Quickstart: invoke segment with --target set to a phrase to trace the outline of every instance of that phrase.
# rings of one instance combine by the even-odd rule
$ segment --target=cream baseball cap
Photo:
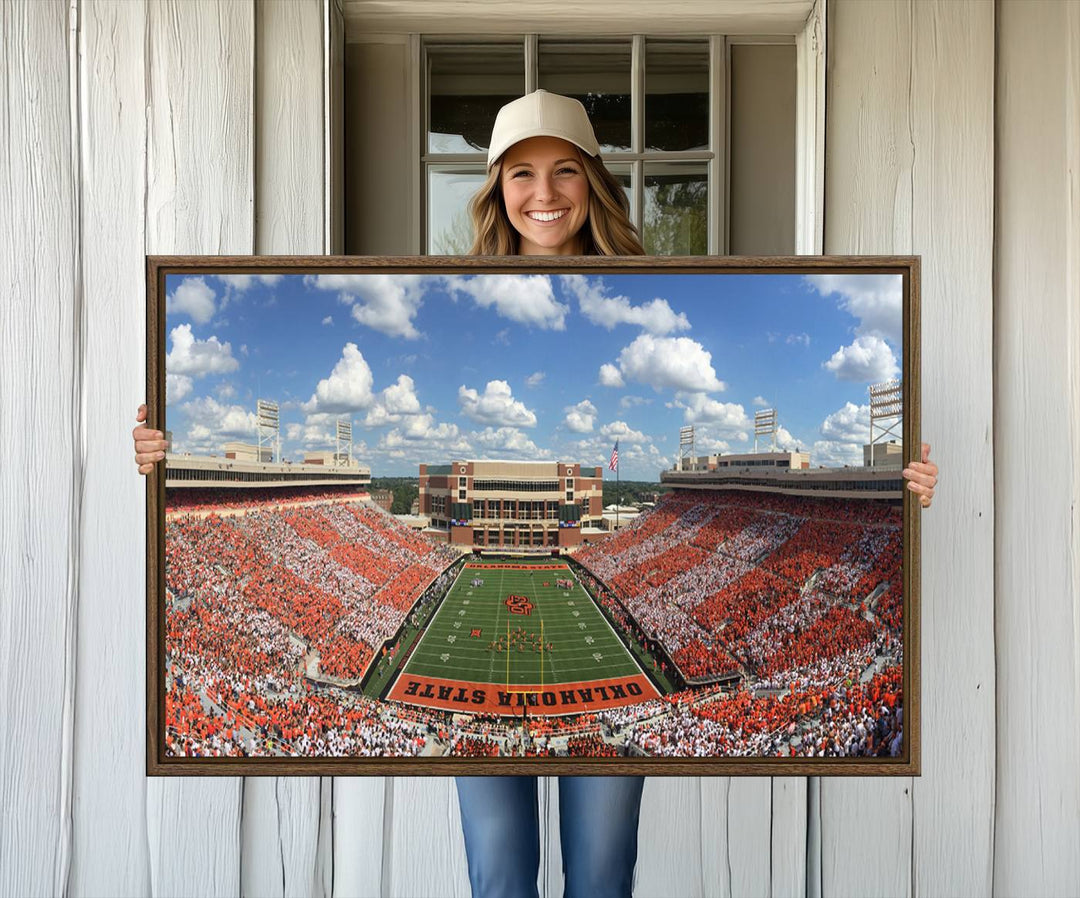
[[[537,136],[551,136],[569,141],[591,156],[599,154],[599,146],[587,114],[583,106],[578,100],[540,89],[508,103],[499,110],[493,128],[486,162],[489,169],[507,149],[524,139]]]

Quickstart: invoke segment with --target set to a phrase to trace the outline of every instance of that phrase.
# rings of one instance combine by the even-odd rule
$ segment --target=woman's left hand
[[[918,496],[922,507],[926,508],[931,505],[937,483],[938,469],[937,465],[929,460],[930,444],[923,443],[921,447],[921,462],[912,462],[902,471],[904,478],[908,479],[907,488]]]

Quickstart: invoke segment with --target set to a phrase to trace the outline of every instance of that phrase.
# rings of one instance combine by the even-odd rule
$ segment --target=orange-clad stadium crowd
[[[178,505],[169,505],[166,529],[166,664],[170,672],[166,701],[168,743],[177,753],[248,754],[371,754],[378,745],[400,745],[409,754],[412,735],[402,741],[400,734],[410,728],[356,697],[342,703],[311,694],[305,674],[356,682],[386,642],[398,632],[408,612],[457,554],[419,538],[374,506],[363,504],[328,504],[306,507],[284,507],[296,494],[291,490],[271,493],[261,505],[250,500],[240,515],[183,514]],[[213,693],[229,694],[237,704],[267,718],[265,722],[253,717],[241,736],[224,705],[216,711],[208,702]],[[367,550],[378,563],[354,567],[335,558],[334,550],[348,538],[349,545]]]
[[[166,495],[166,511],[208,511],[251,508],[281,504],[343,502],[356,502],[370,497],[366,491],[329,490],[324,486],[292,487],[285,490],[260,488],[242,489],[216,488],[168,489]]]
[[[653,721],[631,708],[605,712],[603,716],[612,727],[635,723],[636,749],[646,753],[697,753],[715,751],[718,743],[725,753],[789,753],[794,739],[803,747],[802,754],[889,753],[898,747],[899,724],[854,748],[845,729],[841,752],[833,744],[809,750],[793,728],[796,720],[823,720],[840,687],[852,691],[881,664],[896,689],[874,719],[893,719],[893,706],[900,707],[902,606],[900,508],[883,503],[818,499],[733,491],[668,493],[657,507],[611,538],[588,547],[574,557],[601,581],[601,596],[622,605],[648,638],[655,639],[690,684],[740,674],[743,685],[733,698],[726,693],[701,705],[723,707],[726,717],[719,722],[685,704]],[[746,745],[730,749],[731,732]],[[872,702],[861,713],[875,716]]]
[[[657,666],[688,686],[674,695],[596,714],[529,719],[526,753],[600,757],[621,754],[688,756],[731,755],[898,755],[902,748],[902,562],[899,509],[882,502],[816,499],[734,491],[671,492],[629,527],[576,553],[580,578],[622,630],[656,649]],[[436,602],[449,585],[455,552],[414,532],[371,504],[289,490],[222,500],[234,513],[219,517],[207,496],[169,502],[166,532],[166,746],[173,755],[343,756],[441,754],[468,757],[521,754],[520,719],[464,716],[371,699],[345,688],[374,666],[417,602]]]

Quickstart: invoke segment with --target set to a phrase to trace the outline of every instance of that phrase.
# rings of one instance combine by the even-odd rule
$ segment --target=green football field
[[[515,570],[480,562],[463,567],[405,666],[404,673],[447,679],[501,685],[526,685],[571,683],[641,674],[641,670],[568,566]],[[527,608],[529,613],[512,613],[507,601],[512,596],[526,597],[527,602],[511,600],[512,607]],[[571,590],[560,589],[555,584],[558,579],[574,581]],[[535,647],[542,630],[544,643],[542,652]],[[472,586],[473,578],[483,579],[483,586]],[[515,560],[506,564],[528,564]]]

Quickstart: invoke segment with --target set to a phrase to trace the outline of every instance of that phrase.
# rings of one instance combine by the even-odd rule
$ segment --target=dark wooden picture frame
[[[255,459],[246,466],[234,460],[216,459],[213,463],[195,457],[193,461],[176,450],[170,453],[165,464],[159,464],[147,478],[147,644],[146,688],[147,688],[147,773],[151,775],[418,775],[489,774],[562,775],[563,774],[647,774],[648,775],[905,775],[906,777],[920,774],[920,577],[919,576],[919,508],[915,497],[903,487],[898,464],[919,459],[920,427],[919,426],[920,409],[919,257],[764,257],[764,258],[735,258],[735,257],[651,258],[651,257],[498,258],[499,259],[469,258],[469,257],[329,257],[329,256],[307,256],[307,257],[194,257],[194,256],[147,256],[147,402],[148,402],[148,425],[166,432],[171,427],[166,412],[167,377],[171,377],[174,390],[194,390],[194,381],[209,370],[236,370],[241,364],[228,342],[222,343],[216,335],[201,339],[188,323],[179,347],[175,333],[170,334],[174,349],[166,354],[167,319],[169,325],[179,321],[210,324],[211,314],[224,327],[225,304],[231,302],[228,314],[240,316],[246,308],[249,315],[255,308],[253,294],[242,295],[251,283],[264,283],[275,275],[308,275],[309,284],[333,284],[317,280],[326,276],[379,275],[391,278],[407,275],[430,276],[433,279],[457,279],[455,286],[445,288],[439,300],[445,313],[451,307],[455,315],[453,331],[423,346],[422,353],[446,355],[454,375],[446,375],[457,383],[458,371],[470,360],[460,347],[456,355],[452,337],[468,330],[471,315],[502,316],[509,339],[520,339],[513,349],[501,346],[499,333],[482,345],[482,351],[507,358],[530,352],[540,341],[564,333],[565,319],[561,326],[552,324],[553,318],[546,327],[550,333],[538,334],[546,325],[522,316],[522,306],[506,304],[479,289],[470,291],[467,284],[479,283],[482,276],[508,275],[513,277],[539,277],[538,283],[553,284],[561,276],[578,276],[577,287],[570,287],[570,281],[557,281],[567,298],[572,295],[582,304],[576,307],[569,299],[561,305],[564,319],[576,312],[591,325],[608,334],[622,327],[624,343],[630,344],[634,327],[639,328],[643,346],[653,340],[646,348],[653,348],[660,339],[687,339],[689,342],[680,345],[685,357],[701,361],[702,344],[694,341],[707,310],[712,313],[710,324],[719,326],[726,316],[761,315],[756,319],[758,349],[738,345],[739,354],[753,351],[768,365],[769,354],[786,346],[791,353],[804,352],[807,361],[799,363],[804,366],[805,379],[821,378],[823,369],[839,380],[849,362],[857,363],[856,355],[864,360],[876,351],[889,352],[894,368],[901,372],[902,393],[898,384],[878,397],[879,410],[887,412],[891,403],[893,413],[902,399],[902,416],[894,416],[902,428],[902,443],[897,447],[895,440],[889,445],[880,443],[887,463],[879,468],[854,466],[847,470],[832,467],[818,471],[810,467],[814,459],[799,447],[779,451],[778,433],[789,435],[783,429],[784,409],[780,408],[780,426],[778,430],[775,409],[767,410],[759,427],[771,427],[772,441],[769,448],[776,452],[725,451],[721,444],[715,441],[709,445],[722,447],[715,455],[687,454],[685,445],[680,450],[677,439],[668,443],[664,454],[653,443],[652,456],[665,458],[672,467],[680,470],[664,469],[669,474],[668,483],[678,490],[678,496],[662,501],[637,521],[646,521],[649,515],[657,515],[666,507],[673,508],[677,499],[690,507],[699,501],[727,502],[722,496],[736,495],[739,502],[759,502],[763,518],[767,512],[778,520],[791,518],[784,536],[776,536],[771,548],[762,551],[759,556],[746,555],[739,570],[758,570],[758,565],[765,565],[774,549],[779,554],[791,543],[799,527],[820,520],[791,512],[790,507],[811,507],[812,503],[837,502],[828,508],[843,508],[852,515],[851,522],[833,522],[843,535],[844,558],[858,558],[860,527],[878,526],[876,515],[888,513],[895,522],[897,505],[901,508],[898,528],[896,524],[880,524],[883,533],[897,531],[901,535],[902,548],[890,543],[891,550],[902,555],[899,585],[894,570],[891,580],[871,583],[868,562],[860,569],[865,576],[858,584],[862,591],[870,585],[874,590],[869,594],[853,589],[850,593],[826,593],[822,586],[820,607],[815,606],[802,623],[793,624],[795,635],[787,642],[780,635],[770,652],[777,652],[775,645],[782,645],[785,651],[817,622],[835,611],[850,625],[862,628],[859,632],[873,632],[875,642],[873,664],[865,667],[862,676],[831,685],[813,686],[808,680],[803,686],[794,666],[785,673],[787,684],[774,690],[763,685],[775,682],[762,677],[754,680],[756,691],[738,693],[750,669],[740,660],[743,650],[749,651],[751,633],[736,633],[736,642],[715,639],[709,647],[703,645],[700,651],[713,653],[706,665],[724,654],[732,659],[735,672],[728,675],[715,667],[699,678],[683,673],[686,660],[677,662],[656,630],[651,631],[630,609],[628,598],[604,577],[589,579],[592,568],[573,560],[573,555],[592,552],[593,559],[603,557],[604,540],[625,540],[608,546],[638,546],[634,525],[620,529],[624,521],[615,520],[615,533],[605,536],[597,531],[611,523],[599,514],[599,481],[609,474],[607,451],[599,458],[594,445],[582,458],[550,458],[554,478],[576,479],[574,490],[583,489],[580,500],[577,491],[562,501],[563,485],[556,481],[559,508],[557,525],[553,516],[550,529],[543,529],[543,549],[562,553],[564,541],[583,540],[587,528],[595,539],[595,544],[570,555],[571,561],[564,562],[574,575],[564,579],[562,567],[540,583],[530,580],[528,589],[536,589],[537,595],[524,595],[531,613],[534,599],[539,603],[542,589],[548,600],[560,603],[559,614],[573,613],[576,617],[578,610],[566,612],[562,605],[573,605],[573,589],[588,594],[580,596],[589,620],[596,619],[610,630],[617,648],[634,663],[637,672],[625,682],[649,683],[658,694],[675,693],[687,704],[685,709],[678,702],[652,697],[661,715],[687,714],[707,734],[713,731],[702,720],[711,721],[721,728],[727,725],[723,703],[738,700],[767,702],[769,723],[779,722],[770,742],[791,745],[792,749],[809,750],[814,745],[813,756],[709,756],[709,757],[656,757],[647,755],[619,755],[614,757],[586,757],[586,756],[484,757],[426,756],[332,757],[325,753],[313,757],[296,757],[279,753],[271,756],[197,757],[186,753],[174,755],[167,749],[166,708],[169,701],[177,701],[167,698],[167,679],[174,689],[184,688],[185,699],[196,715],[210,709],[210,716],[225,712],[216,725],[228,729],[227,744],[243,744],[245,731],[254,746],[254,732],[259,729],[261,750],[276,744],[276,751],[283,751],[286,744],[294,746],[301,737],[270,727],[265,730],[256,722],[257,712],[247,713],[222,695],[211,695],[205,680],[197,681],[201,685],[190,689],[192,683],[186,677],[183,662],[176,656],[170,657],[166,647],[167,628],[167,589],[166,589],[166,465],[172,464],[177,477],[190,475],[198,489],[205,489],[211,476],[199,473],[209,469],[223,471],[224,485],[241,476],[238,471],[247,468],[244,476],[262,478],[259,482],[284,483],[287,477],[300,476],[303,479],[319,459],[312,457],[309,465],[293,462],[291,471],[263,461],[265,451],[260,447],[234,447],[236,453],[255,451]],[[578,700],[574,698],[558,698],[558,689],[530,683],[521,694],[511,688],[510,653],[535,654],[542,678],[545,670],[554,670],[559,647],[557,641],[543,636],[542,624],[538,634],[525,626],[509,627],[504,635],[501,622],[497,625],[498,634],[471,628],[471,637],[462,636],[463,642],[470,637],[478,650],[483,639],[493,637],[483,651],[502,662],[504,648],[508,673],[506,675],[506,693],[517,696],[509,699],[511,711],[491,713],[492,724],[509,750],[559,749],[563,745],[559,730],[545,725],[549,718],[540,713],[552,692],[552,702]],[[354,698],[350,691],[348,702],[372,702],[364,705],[373,715],[391,706],[380,704],[381,696],[396,695],[399,700],[402,692],[392,692],[404,683],[409,665],[415,663],[410,654],[439,617],[452,592],[456,600],[469,604],[456,585],[446,588],[433,582],[427,587],[416,587],[402,602],[396,632],[390,634],[382,646],[369,645],[361,640],[358,643],[365,647],[364,680],[369,686],[374,671],[381,669],[386,680],[378,699]],[[845,288],[809,287],[792,293],[788,298],[748,298],[737,313],[730,297],[721,296],[725,277],[761,275],[764,277],[793,276],[791,283],[834,284],[827,278],[892,276],[899,278],[902,300],[896,310],[895,294],[884,305],[880,296],[862,296]],[[467,456],[462,452],[432,457],[430,469],[418,471],[421,483],[427,483],[429,504],[437,499],[430,498],[438,488],[450,490],[435,506],[446,521],[430,519],[429,529],[435,528],[435,535],[442,538],[444,530],[447,548],[437,550],[447,558],[456,539],[486,540],[482,528],[471,529],[472,517],[460,518],[461,514],[473,515],[477,506],[487,515],[487,505],[473,506],[474,493],[466,493],[462,503],[456,501],[463,495],[453,496],[454,485],[449,478],[457,476],[446,463],[462,461]],[[617,449],[621,437],[623,458],[644,464],[645,452],[636,436],[641,434],[624,421],[613,421],[605,428],[595,429],[594,425],[601,419],[595,404],[587,397],[574,405],[588,384],[577,394],[560,397],[573,432],[593,434],[594,440],[614,441]],[[652,394],[629,398],[632,403],[647,404],[655,401],[658,407],[667,402],[667,408],[680,410],[688,421],[701,414],[705,401],[714,403],[710,409],[720,408],[705,392],[723,392],[725,385],[716,376],[717,373],[733,379],[739,372],[726,369],[718,372],[708,365],[713,356],[704,351],[704,368],[713,373],[710,390],[691,394],[680,392],[676,380],[661,382],[640,378],[639,393],[651,388]],[[831,310],[842,309],[851,319],[848,336],[838,350],[835,343],[819,347],[809,332],[798,332],[798,325],[788,328],[787,313],[777,316],[776,309],[792,311],[792,319],[798,306],[811,300],[821,303],[833,298]],[[605,280],[624,279],[617,282],[646,284],[645,278],[652,277],[651,283],[679,283],[677,275],[691,278],[719,278],[708,286],[716,286],[716,301],[696,298],[692,307],[696,329],[691,329],[685,311],[673,297],[659,298],[651,286],[634,291],[625,290],[630,296],[605,292]],[[320,700],[332,701],[337,694],[339,702],[346,701],[344,686],[334,685],[345,680],[331,680],[326,677],[309,677],[310,641],[289,630],[294,663],[298,652],[307,650],[303,657],[303,667],[296,670],[295,681],[289,685],[297,702],[310,695],[325,695]],[[605,750],[619,750],[619,738],[627,739],[627,727],[606,725],[601,716],[602,704],[590,689],[586,706],[591,718],[583,728],[571,728],[566,745],[603,745]],[[488,425],[488,430],[497,430],[496,419],[480,411],[485,400],[500,400],[506,408],[517,408],[521,420],[528,420],[526,407],[518,398],[524,387],[515,382],[512,392],[503,380],[504,389],[481,392],[477,389],[467,389],[463,383],[460,392],[463,408],[467,405],[474,414],[472,421]],[[473,719],[467,712],[434,710],[436,706],[427,704],[428,709],[415,711],[425,727],[433,748],[448,749],[449,744],[465,738],[454,733],[455,720],[469,721]],[[339,318],[352,315],[347,324],[350,344],[355,354],[357,342],[362,353],[372,308],[364,304],[364,300],[339,289],[335,307],[341,310]],[[602,367],[599,381],[610,386],[635,379],[636,364],[630,356],[620,356],[620,364],[613,364],[611,355],[586,355],[581,368],[591,373]],[[886,736],[890,737],[896,755],[818,757],[821,741],[854,739],[851,727],[859,728],[859,739],[877,751],[886,751]],[[167,286],[167,278],[201,279],[231,278],[232,287],[221,286],[216,304],[213,297],[181,296]],[[324,424],[338,411],[349,414],[348,401],[327,400],[331,386],[322,392],[316,391],[305,404],[297,394],[283,404],[298,412],[303,408],[325,414]],[[784,595],[806,600],[810,608],[814,597],[812,595],[813,578],[840,565],[840,555],[831,557],[830,566],[816,568],[811,579],[792,581]],[[420,323],[419,309],[436,307],[433,297],[426,307],[424,301],[412,298],[411,317],[397,321],[396,331],[383,329],[383,335],[416,337],[414,322]],[[650,569],[647,563],[619,570],[620,584],[664,573],[660,568]],[[188,614],[196,601],[199,601],[196,586],[179,598],[171,594],[170,607],[178,614]],[[374,430],[376,421],[393,422],[394,407],[375,404],[369,408],[367,421]],[[705,550],[688,542],[666,550],[677,567],[681,553],[705,553]],[[213,354],[232,361],[215,369],[200,366],[191,360]],[[878,671],[888,674],[903,684],[898,694],[893,687],[879,687]],[[749,446],[745,424],[753,416],[745,414],[749,401],[746,397],[740,405],[743,446]],[[648,731],[634,744],[636,752],[644,751],[641,741],[653,740],[650,744],[661,745],[659,731]],[[482,688],[458,675],[454,682],[471,688],[458,694],[471,698]],[[719,610],[709,617],[696,604],[681,618],[688,621],[693,613],[699,613],[698,619],[718,621]],[[431,674],[415,674],[419,684],[413,694],[433,688],[424,678],[434,682],[437,679]],[[197,752],[198,738],[186,738],[173,733],[174,744],[182,744]],[[263,313],[277,306],[272,290],[262,292]],[[478,559],[475,563],[484,563],[480,551],[491,547],[469,545],[467,559]],[[379,380],[393,386],[389,362],[378,368]],[[242,346],[246,358],[256,358],[260,347],[252,340]],[[834,716],[838,720],[847,713],[843,732],[826,730]],[[414,401],[407,412],[414,415],[434,412],[434,406],[418,406]],[[355,561],[354,570],[371,569],[371,553]],[[867,495],[878,493],[887,497],[884,502],[878,498],[843,498],[860,490]],[[322,376],[329,385],[329,375],[337,357],[326,358]],[[502,542],[501,556],[528,551],[516,544],[508,549]],[[887,341],[881,336],[882,316],[888,316],[887,328],[894,335]],[[774,395],[767,400],[755,395],[756,405],[780,406]],[[509,621],[515,609],[510,607],[510,600],[524,598],[520,595],[507,596],[505,619]],[[757,513],[741,506],[738,520],[747,522]],[[824,500],[806,496],[815,489],[820,495],[836,492],[842,495]],[[409,647],[392,638],[408,631],[413,636]],[[489,677],[486,683],[495,697],[502,681]],[[739,469],[736,474],[721,469],[727,467],[726,454],[739,459],[731,464]],[[716,623],[712,636],[720,629],[730,626],[737,614],[724,618],[724,623]],[[752,395],[755,391],[748,383],[741,383],[739,397]],[[768,606],[774,612],[790,606],[794,612],[795,601]],[[479,591],[484,586],[480,572],[474,575],[472,586]],[[286,628],[280,619],[271,623],[276,633],[284,634]],[[717,536],[708,551],[715,551],[728,536]],[[852,382],[859,382],[864,396],[870,380],[859,381],[857,375],[851,375]],[[691,657],[689,644],[678,647],[681,658]],[[496,562],[497,569],[506,572],[513,561]],[[471,611],[460,610],[462,622],[471,622]],[[553,512],[554,504],[536,513],[542,518]],[[468,484],[472,490],[472,477],[480,468],[468,470]],[[341,534],[330,534],[334,545],[343,542]],[[323,316],[322,322],[331,327],[334,314]],[[589,688],[586,680],[567,684],[576,687]],[[779,634],[779,624],[768,624],[770,633]],[[892,639],[899,631],[901,642],[898,651]],[[482,454],[468,456],[478,463],[486,461]],[[888,610],[875,604],[888,596]],[[174,496],[204,495],[174,490]],[[490,740],[478,739],[478,746],[490,748]],[[396,569],[387,582],[392,582],[405,568]],[[367,401],[374,402],[369,376]],[[413,614],[416,631],[409,629],[408,617]],[[806,531],[807,546],[812,544],[814,532]],[[658,667],[655,674],[647,669],[650,659]],[[615,570],[616,561],[605,561],[606,569]],[[734,684],[734,692],[724,692],[724,683]],[[543,372],[536,370],[537,384],[543,384]],[[600,651],[592,655],[600,665],[604,655]],[[422,535],[414,537],[434,545],[434,540]],[[718,484],[727,484],[727,493],[718,493]],[[806,469],[801,475],[790,469],[805,465]],[[503,529],[489,533],[499,532],[499,541],[508,538]],[[553,628],[563,619],[551,614]],[[611,674],[615,679],[604,679],[603,682],[618,682],[621,675]],[[341,461],[344,456],[336,452],[331,463]],[[497,700],[484,696],[485,708]],[[587,518],[596,526],[586,528],[582,522]],[[891,656],[879,653],[887,643]],[[412,387],[411,377],[407,384],[399,380],[397,386]],[[586,287],[588,292],[588,315],[584,306]],[[557,573],[557,586],[550,586],[549,581]],[[167,371],[167,360],[171,357],[174,370]],[[560,535],[557,526],[574,532]],[[515,499],[513,515],[518,515],[519,503]],[[274,364],[289,364],[287,359],[277,359]],[[737,582],[742,574],[732,574],[732,583]],[[772,467],[768,472],[748,466]],[[490,477],[498,476],[499,470],[492,467]],[[784,658],[796,658],[793,648]],[[255,398],[243,400],[254,408]],[[357,505],[348,514],[361,514]],[[896,345],[896,334],[902,334],[900,346]],[[375,366],[365,364],[367,376]],[[189,447],[197,443],[187,434]],[[447,732],[442,732],[439,721],[444,721]],[[326,309],[313,301],[311,308]],[[379,407],[379,415],[374,415],[370,408]],[[232,594],[220,593],[223,602]],[[518,708],[523,712],[524,723],[518,717]],[[760,576],[774,576],[772,569]],[[903,662],[888,664],[899,656]],[[395,700],[394,708],[406,708]],[[715,511],[715,520],[720,520],[721,512]],[[620,730],[619,738],[612,737],[616,729]],[[463,565],[472,561],[458,561],[454,565]],[[566,713],[566,707],[559,706],[559,713]],[[849,399],[844,406],[856,407]],[[371,476],[379,476],[372,465]],[[890,550],[879,550],[883,558]],[[895,590],[901,588],[901,597],[897,598]],[[900,624],[890,630],[892,620]],[[551,561],[551,565],[564,563],[562,560]],[[294,339],[301,340],[299,328]],[[875,443],[872,426],[870,442]],[[574,624],[585,631],[584,623]],[[887,370],[871,366],[867,370]],[[198,545],[191,550],[198,556]],[[877,725],[877,732],[866,734]],[[528,576],[536,574],[530,566]],[[260,364],[268,364],[268,359],[261,359]],[[365,429],[357,428],[362,438]],[[859,700],[862,711],[855,709]],[[213,281],[223,286],[227,281]],[[268,327],[265,320],[258,327]],[[814,353],[808,351],[813,341]],[[347,361],[342,354],[340,365]],[[806,631],[797,628],[805,623]],[[566,637],[564,644],[569,645],[570,637]],[[361,689],[360,677],[355,686]],[[419,620],[423,603],[423,620]],[[275,513],[286,513],[279,507]],[[523,568],[533,562],[522,562]],[[440,531],[436,525],[446,524]],[[632,407],[628,404],[622,406],[625,410]],[[193,310],[200,309],[192,319]],[[540,533],[539,525],[532,529]],[[406,542],[413,537],[401,537]],[[477,598],[486,601],[479,592]],[[761,598],[761,604],[771,600]],[[530,545],[531,550],[542,547]],[[549,559],[553,558],[552,552],[547,553]],[[635,702],[627,697],[630,706]],[[572,470],[576,463],[580,470]],[[544,652],[549,652],[546,663]],[[442,653],[449,659],[450,652]],[[748,458],[760,454],[761,458]]]

